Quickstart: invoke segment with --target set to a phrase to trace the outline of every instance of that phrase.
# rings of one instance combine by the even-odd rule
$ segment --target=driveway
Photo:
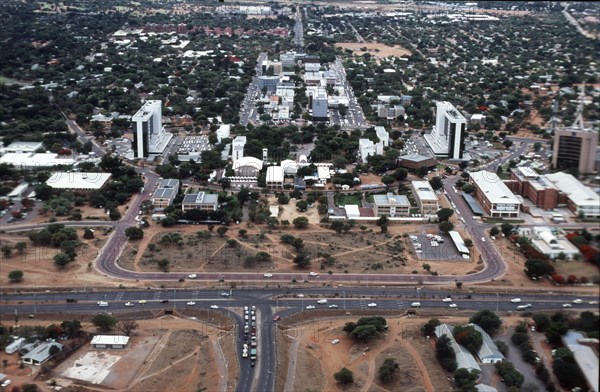
[[[524,384],[527,383],[536,385],[541,392],[546,389],[545,385],[538,379],[533,366],[529,364],[522,360],[521,356],[521,352],[517,346],[512,343],[510,338],[514,332],[514,328],[510,327],[506,334],[499,337],[497,340],[505,342],[509,346],[509,350],[507,355],[507,359],[512,362],[516,369],[517,369],[523,374],[525,379]]]

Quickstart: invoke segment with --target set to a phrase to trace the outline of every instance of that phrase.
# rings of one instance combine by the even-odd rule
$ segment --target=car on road
[[[250,365],[251,367],[255,367],[255,361],[253,360],[251,360]]]
[[[269,278],[273,276],[273,274],[271,273],[266,273],[265,272],[264,277],[268,277]]]
[[[577,304],[581,304],[583,301],[580,299],[575,299],[574,298],[573,303]]]
[[[193,279],[197,278],[197,274],[189,274],[188,277],[189,279]]]
[[[316,302],[319,304],[325,304],[327,303],[327,299],[321,299]]]
[[[328,306],[330,307],[328,308],[333,309],[337,309],[338,307],[338,305],[334,304]]]
[[[485,243],[486,241],[484,237],[481,237],[481,241]]]
[[[168,299],[164,299],[159,302],[164,304],[166,303],[169,303],[169,300]]]
[[[454,303],[450,303],[452,304],[449,304],[449,308],[457,308],[457,304]]]
[[[374,303],[370,303],[366,306],[371,307],[377,307],[377,304],[373,302]]]
[[[314,272],[310,271],[312,272],[309,272],[309,276],[313,277],[317,277],[318,275],[318,273]]]
[[[520,303],[521,301],[521,299],[519,298],[514,298],[509,301],[512,303]]]
[[[219,308],[218,305],[211,305],[210,308],[213,309],[218,309]]]
[[[313,305],[310,305],[306,306],[307,311],[308,310],[311,310],[316,308],[317,307]]]
[[[304,298],[304,295],[302,294],[297,294],[296,296],[299,298]]]
[[[588,304],[593,305],[597,305],[598,303],[598,301],[589,301]]]
[[[339,339],[335,339],[331,341],[331,345],[332,344],[334,345],[339,343],[340,341]]]
[[[188,306],[192,306],[196,305],[196,302],[192,301],[190,301],[185,304]]]
[[[452,299],[449,297],[445,298],[441,301],[446,302],[452,302]]]
[[[141,304],[145,304],[148,302],[145,300],[139,300],[138,303]]]
[[[124,304],[126,307],[131,307],[135,306],[135,304],[131,302],[129,302],[129,301]]]
[[[566,303],[561,306],[564,308],[571,308],[572,306],[571,304],[567,303]]]
[[[274,315],[273,321],[276,322],[280,320],[281,318],[281,316],[277,315],[275,317]]]
[[[99,301],[97,302],[98,306],[103,307],[107,307],[109,306],[108,302],[104,301]]]
[[[225,297],[229,297],[230,295],[230,294],[226,292],[222,292],[221,295],[221,296]]]
[[[244,320],[247,320],[245,321],[249,320],[249,315],[247,314],[244,315]]]

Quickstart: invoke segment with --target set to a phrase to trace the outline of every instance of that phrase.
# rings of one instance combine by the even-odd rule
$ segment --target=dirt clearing
[[[398,45],[388,46],[384,44],[374,43],[353,43],[344,42],[340,43],[336,43],[336,47],[339,47],[343,49],[347,49],[352,51],[354,55],[359,56],[365,53],[369,53],[372,57],[381,58],[392,56],[397,57],[410,56],[411,54],[410,50]]]

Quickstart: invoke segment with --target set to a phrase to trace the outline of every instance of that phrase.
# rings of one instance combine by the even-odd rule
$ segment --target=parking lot
[[[200,136],[187,136],[184,138],[177,151],[177,155],[186,155],[193,152],[200,152],[210,150],[211,146],[209,142],[208,136],[204,135]]]
[[[464,260],[462,256],[456,248],[452,240],[449,236],[441,234],[440,236],[442,243],[434,237],[428,239],[428,234],[411,235],[411,241],[419,260],[454,261],[460,261]]]

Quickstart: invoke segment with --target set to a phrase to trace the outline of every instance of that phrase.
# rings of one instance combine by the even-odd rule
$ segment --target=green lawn
[[[337,197],[336,203],[338,206],[353,205],[357,205],[361,206],[361,201],[359,197],[352,195],[343,195],[338,198]]]

